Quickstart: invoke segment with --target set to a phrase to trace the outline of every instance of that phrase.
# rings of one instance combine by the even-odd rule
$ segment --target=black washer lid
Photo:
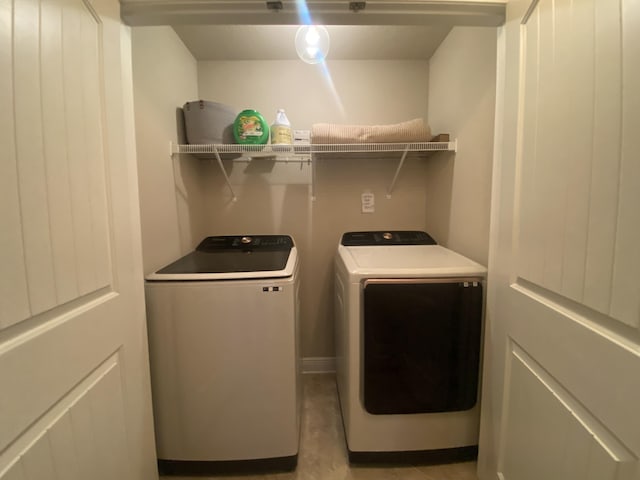
[[[366,231],[364,232],[348,232],[343,234],[341,244],[345,246],[370,246],[393,245],[437,245],[437,243],[428,233],[421,231]]]
[[[196,274],[209,274],[249,272],[273,272],[285,269],[293,244],[292,237],[284,235],[261,235],[257,236],[221,236],[207,237],[197,246],[196,250],[159,270],[157,274],[163,275]]]

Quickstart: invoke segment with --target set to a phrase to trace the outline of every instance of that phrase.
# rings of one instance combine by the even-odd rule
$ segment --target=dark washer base
[[[348,453],[350,463],[374,464],[410,464],[431,465],[471,461],[477,459],[478,449],[477,445],[464,447],[430,450],[387,452],[356,452],[349,450]]]
[[[262,459],[243,460],[223,461],[196,461],[166,460],[158,459],[158,466],[160,474],[165,475],[197,475],[220,474],[251,474],[269,472],[278,472],[291,471],[295,469],[297,465],[298,454],[293,456]]]

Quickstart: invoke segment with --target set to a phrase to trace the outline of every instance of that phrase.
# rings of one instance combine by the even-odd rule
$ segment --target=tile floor
[[[303,376],[303,407],[301,441],[297,469],[292,472],[257,475],[237,475],[233,476],[197,477],[198,480],[212,479],[219,480],[392,480],[398,479],[415,480],[477,480],[475,462],[432,466],[418,465],[388,466],[373,466],[349,465],[347,455],[339,409],[334,374],[308,374]],[[167,480],[186,480],[193,477],[184,477],[172,476],[160,478]]]

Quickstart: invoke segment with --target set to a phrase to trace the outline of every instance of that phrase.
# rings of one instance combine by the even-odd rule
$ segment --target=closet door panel
[[[42,83],[42,98],[43,124],[47,126],[44,135],[44,146],[49,198],[50,223],[53,258],[57,291],[57,303],[63,303],[78,297],[78,286],[75,250],[74,223],[72,212],[72,199],[70,191],[70,177],[66,139],[67,133],[65,114],[66,109],[64,91],[64,70],[62,60],[62,9],[59,4],[46,0],[41,6],[42,14],[41,30],[42,40],[42,76],[48,80]]]
[[[597,0],[595,6],[595,28],[594,59],[597,66],[595,73],[593,157],[590,194],[590,215],[587,234],[588,238],[585,279],[584,304],[603,313],[608,313],[611,299],[612,267],[617,217],[620,147],[621,115],[621,80],[620,10],[605,0]]]
[[[55,470],[48,434],[45,433],[36,440],[22,456],[21,461],[27,480],[51,479],[52,480],[63,480]]]
[[[75,444],[71,419],[71,413],[67,410],[49,431],[49,436],[51,443],[52,454],[54,461],[54,466],[55,470],[60,477],[65,480],[82,480],[78,466],[79,460],[73,452],[78,448]]]
[[[86,294],[95,290],[97,285],[95,271],[93,267],[95,261],[93,247],[91,192],[89,158],[86,141],[89,127],[84,118],[85,86],[83,82],[84,75],[77,73],[84,72],[82,44],[82,25],[85,8],[77,2],[65,2],[63,13],[62,59],[64,75],[65,118],[67,127],[67,142],[70,179],[70,191],[72,202],[72,214],[74,221],[74,233],[79,294]]]
[[[595,84],[593,76],[595,61],[593,54],[593,46],[595,38],[592,26],[594,22],[594,0],[585,0],[574,4],[569,23],[569,47],[573,53],[566,61],[566,77],[569,86],[567,102],[575,114],[566,121],[567,131],[566,143],[571,154],[567,159],[567,179],[566,208],[564,232],[564,249],[562,287],[562,294],[575,301],[581,302],[584,288],[585,262],[587,247],[587,228],[589,220],[589,202],[591,179],[591,166],[593,161],[594,107]]]
[[[569,107],[563,95],[566,79],[563,62],[566,61],[567,33],[558,27],[568,14],[561,14],[570,3],[562,0],[542,1],[540,8],[541,24],[539,40],[540,44],[539,68],[540,96],[538,100],[539,107],[538,146],[537,162],[540,166],[540,171],[537,176],[538,188],[538,202],[542,205],[540,212],[544,241],[540,247],[542,254],[539,265],[542,270],[541,284],[550,290],[559,291],[562,283],[562,244],[566,212],[565,207],[566,199],[565,195],[567,149],[563,141],[567,128],[572,128],[567,121]]]
[[[0,143],[3,149],[3,159],[0,163],[0,216],[2,223],[0,230],[0,261],[3,273],[0,277],[0,329],[11,324],[16,323],[28,317],[30,312],[24,255],[20,210],[13,115],[13,75],[0,75],[0,105],[4,105],[0,110]],[[13,30],[11,0],[0,0],[0,72],[11,72],[13,58]]]
[[[14,65],[14,103],[16,151],[20,206],[22,218],[22,232],[24,244],[24,255],[29,286],[29,295],[32,314],[41,313],[56,305],[55,277],[52,256],[47,177],[44,156],[40,80],[39,3],[34,0],[23,0],[15,3],[14,21],[15,25],[13,61]]]
[[[518,270],[522,276],[533,280],[535,274],[532,269],[539,263],[539,254],[536,249],[543,241],[543,230],[542,225],[537,225],[538,216],[536,212],[537,205],[527,199],[535,196],[536,182],[532,181],[523,182],[522,188],[523,196],[521,210],[522,218],[530,220],[521,223],[519,235],[519,247],[522,253],[518,257]],[[531,127],[523,131],[521,150],[525,152],[531,152],[529,161],[522,164],[522,178],[536,179],[536,150],[538,131],[538,102],[539,74],[537,69],[528,69],[524,74],[525,94],[529,100],[525,103],[522,113],[524,123]],[[531,16],[526,34],[526,51],[527,57],[539,62],[539,43],[540,15],[537,9]]]
[[[156,479],[143,293],[140,282],[143,274],[139,243],[136,178],[132,123],[130,32],[122,25],[118,0],[0,0],[0,144],[3,150],[0,168],[0,262],[2,269],[0,295],[0,480]]]
[[[18,461],[11,466],[8,470],[3,477],[3,480],[26,480],[24,474],[21,463]]]
[[[94,17],[86,10],[80,15],[80,35],[81,41],[77,54],[81,58],[82,70],[82,86],[83,108],[82,119],[85,126],[86,135],[84,142],[86,151],[87,175],[85,181],[89,186],[91,242],[94,276],[94,282],[93,289],[104,287],[110,284],[111,279],[110,270],[110,256],[108,240],[108,227],[105,176],[105,165],[103,141],[103,124],[102,113],[104,109],[101,103],[100,57],[98,40],[99,26]]]
[[[640,267],[640,77],[640,4],[635,0],[527,0],[509,2],[503,40],[504,89],[503,131],[497,163],[491,263],[489,277],[488,306],[492,313],[486,333],[481,430],[479,465],[480,478],[503,478],[507,480],[567,479],[636,480],[640,471],[639,377],[640,287],[636,277]],[[536,235],[534,243],[525,238],[527,231]]]
[[[2,252],[3,268],[7,273],[2,280],[3,304],[0,326],[9,326],[110,285],[112,281],[104,140],[102,94],[102,59],[99,42],[100,24],[92,9],[82,2],[69,0],[26,0],[12,3],[2,0],[0,14],[3,27],[0,39],[2,54],[0,61],[14,75],[5,75],[0,86],[3,104],[11,106],[0,113],[3,145],[8,156],[2,164]]]
[[[637,153],[640,148],[640,3],[626,0],[623,4],[622,31],[622,47],[624,66],[622,70],[622,116],[620,181],[618,203],[618,210],[611,306],[611,314],[625,323],[636,328],[640,327],[640,309],[639,305],[640,289],[637,278],[640,271],[640,215],[638,211],[640,204],[640,160]]]
[[[640,243],[637,209],[640,199],[639,163],[633,153],[638,150],[638,112],[640,76],[637,62],[640,25],[636,25],[633,2],[623,1],[614,9],[607,0],[587,0],[579,2],[540,0],[527,18],[523,32],[523,52],[527,58],[522,68],[522,96],[520,152],[518,254],[516,276],[533,285],[581,304],[622,324],[636,328],[640,325],[639,289],[633,275],[640,270],[640,255],[634,246]]]

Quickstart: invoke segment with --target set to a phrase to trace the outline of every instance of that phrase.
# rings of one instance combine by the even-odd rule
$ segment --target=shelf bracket
[[[230,181],[228,176],[226,172],[221,158],[217,148],[214,144],[213,147],[213,152],[217,161],[218,166],[223,175],[224,175],[225,181],[231,193],[233,202],[237,201],[237,197],[233,189]],[[179,155],[184,152],[180,152],[180,146],[176,143],[175,146],[171,140],[169,144],[170,150],[170,157],[173,157],[174,153]],[[211,160],[213,161],[213,157]]]
[[[389,199],[391,198],[391,195],[399,174],[402,168],[408,153],[409,144],[407,144],[401,158],[393,178],[387,190],[386,198]]]
[[[227,174],[224,168],[224,166],[222,160],[218,151],[217,147],[214,146],[214,153],[220,170],[224,176],[227,186],[229,189],[232,195],[232,201],[235,202],[237,201],[237,197],[232,187],[231,183]]]

